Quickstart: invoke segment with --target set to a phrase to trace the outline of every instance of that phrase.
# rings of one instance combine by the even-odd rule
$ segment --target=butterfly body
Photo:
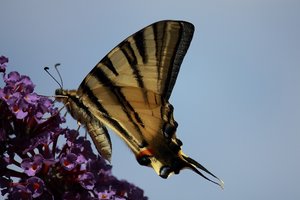
[[[106,159],[110,159],[111,151],[111,142],[105,126],[109,127],[122,138],[135,155],[138,162],[142,165],[152,167],[160,177],[166,178],[173,173],[177,174],[184,168],[189,168],[209,180],[198,169],[202,170],[215,178],[215,176],[194,160],[183,154],[181,149],[182,143],[176,136],[177,123],[174,119],[173,112],[173,106],[168,102],[182,62],[193,36],[194,26],[188,22],[167,20],[154,23],[137,32],[126,39],[109,52],[92,70],[85,78],[77,90],[66,90],[60,89],[56,90],[57,100],[63,102],[72,116],[87,128],[98,150]]]
[[[67,110],[71,115],[76,120],[87,129],[87,131],[90,135],[99,153],[106,159],[110,161],[112,153],[112,146],[111,142],[110,137],[106,128],[93,114],[88,111],[90,110],[86,108],[83,103],[77,95],[77,91],[75,90],[67,90],[57,89],[55,92],[56,96],[57,94],[56,100],[57,100],[65,104]],[[59,97],[59,96],[63,96],[64,97]]]

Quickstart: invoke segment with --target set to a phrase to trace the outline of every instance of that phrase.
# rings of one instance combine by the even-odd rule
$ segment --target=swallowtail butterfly
[[[134,154],[139,164],[152,167],[159,176],[166,178],[173,173],[177,174],[184,168],[189,168],[206,179],[223,187],[223,182],[195,160],[183,154],[181,149],[182,143],[176,136],[176,130],[178,125],[173,116],[173,106],[168,102],[177,77],[181,64],[189,46],[194,32],[194,27],[190,22],[165,20],[153,23],[130,36],[110,51],[92,70],[84,79],[77,90],[65,90],[61,88],[56,90],[56,99],[64,104],[71,115],[86,128],[100,154],[109,161],[112,153],[111,141],[106,126],[110,128],[123,139]],[[214,181],[205,176],[202,171],[218,180]]]

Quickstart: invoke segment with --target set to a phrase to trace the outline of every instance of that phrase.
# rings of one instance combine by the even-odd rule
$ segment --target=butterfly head
[[[55,90],[55,95],[58,96],[65,96],[66,94],[65,90],[64,90],[61,88]]]
[[[68,98],[70,95],[70,91],[62,89],[63,88],[58,88],[60,89],[56,89],[55,92],[55,99],[59,102],[61,102],[65,104],[69,101]]]

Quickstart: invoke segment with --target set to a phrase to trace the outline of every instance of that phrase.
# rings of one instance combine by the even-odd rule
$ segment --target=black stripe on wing
[[[89,100],[89,103],[93,104],[101,113],[103,115],[101,115],[104,119],[104,120],[108,121],[111,126],[112,126],[128,140],[131,141],[135,141],[136,144],[140,147],[146,146],[148,144],[144,141],[140,144],[132,138],[132,136],[122,127],[118,121],[111,117],[109,113],[108,112],[98,100],[98,99],[93,92],[88,86],[84,85],[83,84],[82,89],[86,94],[86,98],[90,99]]]
[[[120,50],[122,51],[131,67],[133,71],[134,78],[135,78],[140,88],[144,88],[144,85],[143,78],[140,73],[140,68],[139,70],[137,59],[133,49],[131,45],[127,40],[119,45]],[[143,52],[140,48],[142,48],[142,46],[137,47],[139,52]],[[135,41],[135,43],[142,43],[139,41]]]
[[[174,86],[180,69],[180,66],[188,49],[193,36],[194,28],[194,27],[191,23],[187,22],[186,22],[181,21],[177,22],[180,27],[177,32],[178,36],[177,35],[177,40],[175,48],[173,50],[171,61],[168,72],[168,74],[167,78],[165,82],[165,86],[162,95],[164,97],[168,100],[169,99]],[[168,28],[170,28],[168,25],[167,20],[164,26],[164,33],[168,33]],[[172,26],[172,22],[171,21],[170,26]],[[173,49],[167,49],[170,51]]]
[[[148,54],[147,54],[145,45],[144,40],[144,31],[139,31],[132,36],[134,40],[138,51],[139,51],[139,55],[142,57],[143,63],[147,63],[148,61]]]
[[[129,101],[128,102],[125,96],[121,91],[120,87],[115,85],[105,74],[98,66],[92,74],[90,74],[90,75],[97,79],[99,82],[100,83],[107,87],[115,96],[118,100],[120,105],[123,109],[127,116],[130,122],[133,123],[137,131],[141,133],[139,134],[142,134],[139,128],[139,127],[131,116],[129,112],[126,111],[128,110],[134,113],[135,119],[139,124],[139,125],[143,127],[144,125],[141,119],[134,109],[131,105]]]
[[[113,65],[113,64],[109,58],[107,57],[109,56],[105,56],[102,60],[101,63],[105,66],[116,76],[120,75],[119,74],[116,70],[114,66]]]
[[[92,79],[96,79],[99,83],[105,87],[115,96],[118,101],[120,106],[121,106],[123,111],[126,115],[131,124],[133,124],[134,127],[137,133],[139,133],[141,138],[143,138],[142,133],[139,126],[144,127],[144,122],[143,124],[142,120],[138,114],[127,100],[125,96],[122,92],[120,87],[115,85],[106,75],[102,70],[100,67],[95,67],[89,75],[91,80]],[[131,140],[133,139],[131,135],[122,127],[118,121],[113,118],[109,112],[105,109],[105,105],[101,105],[100,101],[97,96],[101,96],[101,94],[96,94],[91,90],[87,84],[83,84],[80,86],[80,90],[87,95],[90,100],[98,109],[103,115],[103,117],[105,117],[107,121],[111,122],[111,125],[114,127],[128,139]],[[141,144],[138,144],[140,147],[145,145],[146,143],[145,141],[141,141]],[[132,116],[130,113],[134,113],[134,119]],[[106,59],[109,60],[109,58]]]

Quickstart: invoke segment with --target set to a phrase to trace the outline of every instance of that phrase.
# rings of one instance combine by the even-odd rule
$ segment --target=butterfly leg
[[[77,131],[78,133],[82,125],[79,121],[77,121],[78,129],[77,127]],[[87,138],[87,131],[85,131],[85,138]]]

